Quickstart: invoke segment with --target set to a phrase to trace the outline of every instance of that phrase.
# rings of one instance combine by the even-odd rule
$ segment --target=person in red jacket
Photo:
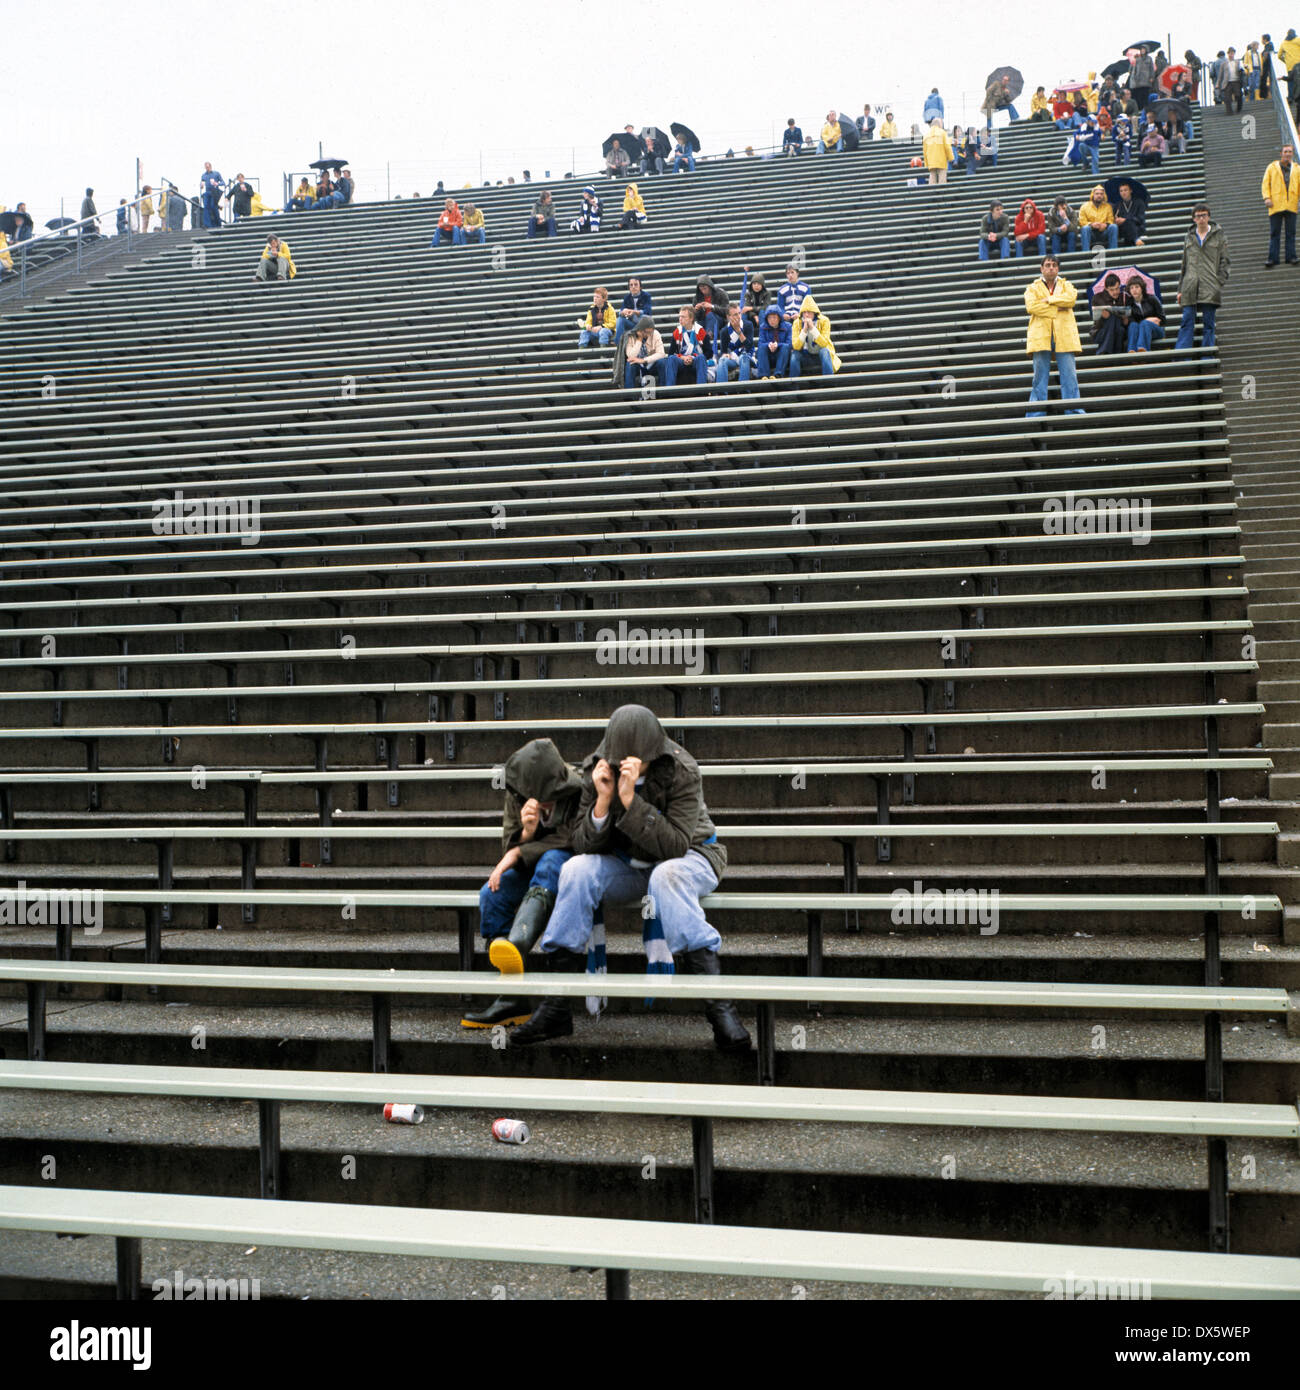
[[[1046,253],[1046,222],[1043,214],[1032,199],[1026,199],[1021,205],[1014,222],[1014,234],[1016,242],[1016,256],[1023,257],[1027,250],[1035,250],[1040,260]]]
[[[464,245],[463,217],[458,206],[453,198],[447,196],[443,212],[439,217],[437,229],[430,246],[435,247],[443,244]]]
[[[712,354],[710,335],[704,327],[697,323],[694,306],[683,306],[679,311],[679,325],[674,329],[665,362],[665,384],[671,387],[676,384],[679,372],[692,373],[697,384],[706,383],[708,362]]]

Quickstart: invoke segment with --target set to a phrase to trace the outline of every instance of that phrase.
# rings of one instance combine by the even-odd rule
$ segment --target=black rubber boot
[[[722,1000],[710,1000],[705,1002],[705,1014],[713,1029],[715,1044],[719,1050],[727,1053],[748,1051],[752,1045],[750,1034],[743,1024],[733,1002]],[[718,952],[704,948],[698,948],[693,951],[683,953],[680,958],[684,969],[682,973],[704,975],[721,975]]]
[[[508,935],[494,939],[489,948],[489,959],[505,975],[523,974],[525,968],[524,958],[543,934],[557,896],[544,888],[529,887],[517,910]]]
[[[497,998],[484,1008],[464,1012],[460,1024],[467,1028],[490,1028],[500,1025],[512,1025],[525,1023],[534,1008],[530,1000],[502,997]]]
[[[520,1026],[510,1036],[510,1046],[524,1046],[554,1038],[573,1035],[573,1023],[571,1003],[566,996],[544,997],[527,1023]],[[582,973],[586,967],[586,955],[563,948],[558,948],[545,957],[549,969],[555,973]]]

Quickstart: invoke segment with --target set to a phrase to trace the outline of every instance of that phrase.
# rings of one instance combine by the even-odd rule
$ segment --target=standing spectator
[[[620,223],[620,229],[629,229],[645,225],[648,219],[643,198],[639,192],[637,184],[629,182],[625,189],[622,216]]]
[[[778,291],[777,300],[783,319],[788,323],[792,322],[798,312],[803,299],[809,292],[809,285],[800,277],[799,268],[791,262],[786,269],[786,284],[780,287]]]
[[[1285,38],[1278,48],[1277,55],[1281,62],[1284,70],[1289,74],[1292,69],[1300,63],[1300,42],[1294,28],[1289,28]]]
[[[1222,99],[1222,89],[1221,76],[1226,56],[1224,50],[1219,50],[1215,58],[1209,65],[1209,74],[1212,90],[1214,103],[1217,105]]]
[[[188,204],[188,200],[182,196],[173,183],[163,192],[159,215],[163,218],[168,231],[183,231]]]
[[[218,228],[221,224],[219,205],[219,197],[225,185],[220,172],[214,171],[211,162],[206,162],[200,179],[200,183],[203,206],[203,227],[208,228]]]
[[[650,377],[658,384],[664,385],[666,356],[663,340],[650,316],[642,316],[629,333],[627,345],[624,384],[627,389],[635,389],[637,376]]]
[[[97,211],[94,201],[94,188],[87,187],[80,207],[80,219],[83,223],[90,219],[96,219],[90,226],[83,227],[82,234],[99,235],[99,225],[97,220]]]
[[[12,256],[8,249],[8,234],[0,230],[0,279],[6,274],[11,276],[14,272]]]
[[[1101,136],[1100,129],[1095,119],[1090,116],[1084,120],[1075,137],[1080,155],[1080,163],[1084,158],[1088,161],[1091,174],[1095,179],[1100,173],[1100,148]]]
[[[553,199],[550,191],[546,190],[539,196],[532,209],[527,228],[527,236],[531,238],[538,236],[556,236],[558,232],[554,211]]]
[[[895,140],[898,134],[892,111],[887,110],[884,121],[880,128],[879,132],[882,139]]]
[[[1202,320],[1202,346],[1208,348],[1216,344],[1216,316],[1230,272],[1230,262],[1226,236],[1218,225],[1211,222],[1211,213],[1208,204],[1200,203],[1193,209],[1194,227],[1188,232],[1184,241],[1178,297],[1181,308],[1181,324],[1175,347],[1180,349],[1192,346],[1198,309]]]
[[[928,173],[928,181],[930,185],[945,184],[949,165],[953,160],[954,152],[947,133],[943,126],[941,117],[935,117],[930,124],[923,141],[923,157]]]
[[[606,162],[606,171],[613,177],[617,178],[626,176],[629,164],[629,156],[627,150],[623,149],[619,140],[615,138]]]
[[[873,141],[876,131],[876,121],[873,115],[869,104],[864,104],[863,114],[856,121],[861,139],[865,141]]]
[[[1069,252],[1079,250],[1079,235],[1075,213],[1065,196],[1059,196],[1054,202],[1048,219],[1051,239],[1051,254],[1058,257],[1062,250]]]
[[[842,151],[844,147],[840,124],[837,112],[832,110],[827,113],[825,122],[822,128],[817,147],[818,154],[823,154],[832,149]]]
[[[642,319],[652,315],[652,297],[643,290],[641,280],[634,276],[628,280],[628,292],[624,297],[618,315],[615,338],[616,344],[625,333],[632,330]]]
[[[792,348],[789,370],[791,379],[799,377],[805,369],[813,373],[820,367],[821,375],[828,376],[839,370],[842,364],[835,351],[831,336],[831,322],[819,309],[812,295],[808,294],[803,299],[798,316],[792,326]]]
[[[579,213],[570,226],[570,231],[577,233],[599,233],[604,204],[592,185],[587,185],[582,192]]]
[[[287,242],[283,241],[273,233],[268,239],[254,277],[261,282],[274,281],[288,281],[296,276],[296,268],[292,259]]]
[[[227,188],[226,199],[230,205],[234,223],[251,216],[252,199],[254,190],[241,173],[237,173],[236,178]]]
[[[1043,86],[1039,86],[1031,97],[1030,107],[1031,111],[1030,122],[1047,122],[1051,120],[1050,105]]]
[[[716,381],[720,384],[726,384],[730,373],[734,368],[740,381],[745,382],[750,379],[754,366],[757,331],[751,321],[743,317],[739,305],[731,304],[728,309],[728,319],[719,336],[716,353]]]
[[[1096,340],[1096,355],[1116,355],[1126,351],[1129,316],[1129,304],[1117,273],[1111,272],[1106,275],[1102,292],[1094,297],[1092,305],[1093,320],[1090,335]]]
[[[116,230],[118,235],[125,235],[128,229],[128,214],[127,199],[121,198],[116,213]]]
[[[1152,124],[1145,129],[1140,146],[1138,163],[1140,167],[1159,167],[1168,151],[1168,145],[1158,125]]]
[[[597,345],[604,347],[614,342],[617,323],[615,311],[608,300],[608,292],[606,286],[598,286],[594,292],[593,302],[587,311],[579,337],[579,348]]]
[[[693,375],[697,384],[706,383],[708,361],[711,351],[711,340],[705,328],[697,322],[694,309],[690,306],[683,306],[679,311],[679,324],[673,331],[671,346],[664,367],[664,385],[675,386],[679,373],[684,370]]]
[[[453,197],[446,197],[444,207],[439,217],[434,236],[430,244],[433,249],[443,245],[464,245],[463,216]]]
[[[1266,33],[1262,35],[1262,43],[1260,53],[1260,66],[1259,100],[1265,100],[1271,96],[1272,64],[1271,60],[1275,50],[1270,35]]]
[[[1021,206],[1014,221],[1014,231],[1017,257],[1023,257],[1027,249],[1034,250],[1042,258],[1046,253],[1046,219],[1032,199],[1025,199]]]
[[[1108,249],[1116,249],[1118,244],[1118,230],[1115,224],[1114,211],[1107,199],[1103,185],[1097,184],[1093,189],[1089,200],[1081,206],[1078,216],[1082,250],[1088,253],[1094,235],[1104,233]]]
[[[1287,145],[1282,148],[1279,159],[1267,166],[1261,185],[1261,195],[1268,211],[1270,234],[1266,269],[1278,265],[1281,235],[1285,227],[1286,262],[1290,264],[1297,264],[1296,239],[1297,210],[1300,206],[1300,169],[1294,162],[1293,146]]]
[[[995,245],[999,248],[1001,259],[1010,258],[1010,236],[1012,229],[1010,221],[1005,215],[1001,201],[995,199],[990,205],[988,211],[981,220],[978,248],[978,257],[982,262],[990,259]]]
[[[1234,100],[1238,114],[1242,109],[1243,66],[1237,58],[1235,48],[1229,46],[1220,74],[1220,79],[1225,109],[1225,114],[1233,115],[1233,106]]]
[[[696,321],[704,324],[711,340],[716,343],[720,333],[721,325],[727,318],[729,303],[726,293],[717,286],[709,275],[700,275],[697,281],[694,310]]]
[[[146,184],[141,189],[141,199],[138,206],[141,228],[142,232],[148,232],[151,219],[155,216],[155,210],[152,198],[152,187]]]
[[[1060,396],[1063,402],[1080,399],[1074,357],[1082,350],[1074,312],[1077,294],[1072,284],[1059,275],[1059,265],[1055,257],[1049,255],[1042,260],[1040,277],[1024,291],[1024,304],[1029,317],[1026,350],[1033,360],[1033,379],[1030,398],[1031,405],[1047,403],[1051,360],[1055,353],[1059,379]],[[1030,409],[1025,418],[1042,417],[1046,412],[1041,409]],[[1076,406],[1065,409],[1065,414],[1083,414],[1083,408]]]
[[[1145,352],[1150,350],[1151,344],[1164,336],[1164,320],[1163,307],[1159,299],[1148,293],[1141,276],[1134,274],[1125,286],[1129,312],[1129,324],[1127,334],[1127,351],[1132,352]]]
[[[763,322],[759,330],[756,364],[758,378],[783,377],[788,373],[792,339],[791,324],[783,318],[779,305],[769,303],[763,316]]]
[[[472,202],[467,201],[462,210],[462,235],[465,243],[485,244],[486,238],[486,226],[484,212]]]
[[[674,173],[680,173],[685,168],[692,172],[696,171],[693,148],[690,140],[685,137],[678,137],[672,152],[672,165]]]
[[[1259,41],[1252,41],[1248,43],[1242,59],[1242,65],[1245,81],[1245,87],[1247,98],[1253,101],[1258,100],[1258,91],[1261,79]]]
[[[937,119],[942,124],[945,118],[945,111],[944,104],[937,87],[933,87],[925,99],[923,107],[923,123],[927,128]]]
[[[1139,48],[1138,55],[1131,68],[1129,79],[1129,87],[1140,112],[1146,108],[1155,82],[1155,67],[1145,45]]]
[[[803,141],[802,129],[796,125],[794,117],[787,119],[787,126],[783,135],[782,144],[783,156],[796,156],[800,153],[800,149]]]

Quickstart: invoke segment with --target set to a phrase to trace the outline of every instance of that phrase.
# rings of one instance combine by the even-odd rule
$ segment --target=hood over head
[[[820,317],[822,313],[811,293],[803,297],[799,307],[799,314],[801,315],[806,312],[811,312]]]
[[[603,739],[596,752],[615,768],[625,757],[634,756],[647,764],[669,751],[669,741],[656,715],[644,706],[632,704],[618,707],[611,716]]]
[[[525,800],[534,798],[542,802],[554,801],[567,793],[577,793],[581,787],[581,779],[578,773],[565,762],[553,741],[547,738],[539,738],[531,741],[515,751],[507,761],[504,770],[507,789]]]

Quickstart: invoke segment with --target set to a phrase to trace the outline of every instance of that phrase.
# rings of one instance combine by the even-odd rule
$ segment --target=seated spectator
[[[844,145],[837,111],[831,110],[827,114],[817,146],[818,153],[823,154],[830,150],[843,151]]]
[[[1114,123],[1112,135],[1112,141],[1114,146],[1116,166],[1130,163],[1132,158],[1132,127],[1129,118],[1121,115]]]
[[[685,168],[692,172],[695,170],[695,163],[693,147],[690,141],[683,137],[678,137],[672,152],[672,165],[674,173],[680,173]]]
[[[774,377],[783,377],[788,373],[792,339],[792,326],[782,315],[779,304],[768,304],[757,337],[756,374],[759,379]]]
[[[1032,199],[1025,199],[1021,206],[1014,221],[1014,230],[1017,257],[1023,257],[1027,250],[1035,252],[1041,260],[1046,253],[1046,219]]]
[[[534,204],[528,223],[526,235],[529,239],[538,236],[556,236],[558,232],[551,192],[548,190],[543,192]]]
[[[606,161],[606,172],[616,178],[626,176],[629,164],[629,156],[627,151],[621,146],[621,142],[615,138]]]
[[[946,183],[948,168],[954,156],[953,148],[940,118],[936,117],[931,123],[923,139],[923,157],[928,174],[928,184],[933,185]]]
[[[1057,88],[1053,95],[1051,107],[1051,111],[1055,128],[1059,130],[1067,130],[1074,127],[1074,108],[1073,103],[1065,92]]]
[[[598,286],[594,292],[593,302],[587,311],[580,334],[578,348],[598,345],[604,347],[614,342],[617,324],[617,316],[613,307],[608,300],[608,292],[606,286]]]
[[[1147,205],[1145,200],[1136,196],[1131,183],[1125,178],[1119,185],[1119,198],[1114,210],[1119,243],[1126,246],[1140,247],[1145,244]]]
[[[1093,189],[1089,200],[1081,206],[1078,216],[1082,251],[1089,252],[1094,237],[1104,235],[1108,249],[1116,249],[1118,242],[1118,229],[1115,224],[1114,211],[1107,199],[1104,188],[1099,183]]]
[[[1175,118],[1171,118],[1157,127],[1166,142],[1168,153],[1185,153],[1187,148],[1187,138],[1186,129],[1183,122]]]
[[[960,168],[965,158],[963,147],[964,141],[964,133],[960,124],[954,124],[950,136],[950,142],[954,152],[949,165],[950,172]]]
[[[601,218],[603,211],[603,202],[597,195],[593,186],[587,185],[582,191],[579,215],[571,222],[570,231],[577,233],[599,233]]]
[[[462,210],[462,235],[465,243],[485,244],[486,238],[486,230],[485,217],[481,209],[472,202],[467,201]]]
[[[645,225],[648,219],[643,198],[635,183],[629,183],[625,189],[622,216],[620,223],[620,229],[629,229]]]
[[[840,369],[841,363],[832,344],[830,321],[819,309],[812,295],[808,294],[803,298],[798,316],[792,326],[792,348],[789,371],[790,378],[797,378],[806,370],[814,374],[820,366],[822,376],[829,376]]]
[[[640,320],[652,314],[652,300],[650,294],[643,290],[641,280],[634,276],[628,280],[628,293],[624,296],[617,318],[615,342],[620,341],[625,332],[631,331]]]
[[[984,168],[996,167],[997,155],[996,138],[990,130],[979,130],[974,126],[969,126],[962,142],[962,155],[969,173],[975,173]]]
[[[1099,174],[1101,133],[1096,120],[1089,115],[1083,122],[1075,136],[1081,163],[1086,160],[1093,178]]]
[[[637,379],[649,377],[659,384],[664,385],[666,356],[664,343],[651,317],[643,315],[629,332],[627,339],[624,376],[624,386],[629,389],[635,389],[638,383]]]
[[[1168,146],[1158,126],[1150,126],[1142,137],[1138,162],[1141,167],[1159,167],[1168,151]]]
[[[697,279],[695,311],[696,321],[704,325],[712,342],[717,342],[722,324],[726,321],[729,305],[728,297],[713,281],[708,275],[702,275]]]
[[[1109,107],[1102,107],[1098,112],[1096,117],[1097,123],[1103,142],[1107,139],[1111,138],[1114,121]]]
[[[1048,228],[1051,238],[1051,254],[1058,257],[1062,250],[1075,251],[1079,250],[1079,235],[1075,213],[1068,201],[1062,196],[1055,200],[1048,219]]]
[[[782,138],[782,150],[784,156],[798,156],[803,142],[803,134],[801,128],[796,125],[795,120],[792,116],[787,122],[787,126]]]
[[[315,194],[306,177],[303,176],[294,194],[285,206],[284,211],[304,210],[310,207],[315,199]]]
[[[732,304],[728,306],[727,319],[717,340],[715,381],[720,384],[726,384],[731,373],[735,370],[741,383],[750,380],[754,366],[757,331],[753,323],[742,315],[739,304]]]
[[[1125,288],[1129,307],[1129,323],[1127,337],[1128,352],[1145,352],[1150,350],[1151,344],[1164,336],[1164,316],[1161,301],[1147,291],[1145,284],[1140,276],[1135,274],[1129,280]]]
[[[792,323],[799,310],[803,299],[809,292],[809,286],[800,276],[798,267],[792,263],[786,268],[786,283],[778,289],[777,301],[783,318],[787,323]]]
[[[864,104],[863,115],[857,118],[855,123],[858,127],[861,140],[873,140],[876,132],[876,121],[871,112],[870,104]]]
[[[1031,109],[1030,121],[1047,122],[1051,120],[1050,104],[1045,94],[1044,86],[1039,86],[1031,97],[1030,109]]]
[[[879,132],[882,139],[895,140],[899,134],[891,111],[887,111],[884,122],[881,124]]]
[[[263,201],[260,191],[254,190],[250,204],[250,211],[252,216],[259,217],[275,210]],[[163,216],[164,210],[160,204],[160,217]]]
[[[463,216],[453,197],[447,197],[442,212],[439,217],[435,235],[431,242],[431,247],[437,247],[446,244],[459,246],[465,244],[463,229]]]
[[[765,274],[757,272],[750,279],[744,295],[743,312],[756,331],[772,297],[766,285]],[[748,265],[744,270],[748,273]]]
[[[712,341],[706,329],[697,321],[694,309],[690,306],[683,306],[679,311],[679,322],[673,333],[664,369],[664,385],[674,386],[681,371],[693,374],[697,384],[704,384],[707,379],[707,368],[712,349]]]
[[[313,202],[313,209],[321,207],[333,207],[334,183],[330,178],[327,170],[320,171]]]
[[[1106,275],[1102,292],[1093,296],[1091,335],[1096,342],[1096,355],[1115,355],[1126,351],[1130,310],[1124,290],[1117,274],[1111,272]]]
[[[255,278],[263,282],[272,281],[287,282],[296,276],[296,269],[287,243],[272,233],[262,251],[260,261],[255,273]]]
[[[989,210],[981,220],[978,248],[978,258],[982,261],[990,260],[994,246],[999,249],[1001,258],[1006,259],[1011,257],[1010,243],[1011,223],[1003,211],[1003,204],[997,199],[990,204]]]

